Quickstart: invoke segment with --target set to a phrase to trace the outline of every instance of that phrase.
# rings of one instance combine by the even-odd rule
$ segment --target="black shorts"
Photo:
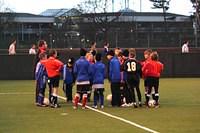
[[[56,87],[56,88],[60,86],[59,85],[60,76],[57,76],[49,78],[50,83],[49,81],[49,83],[53,88]]]
[[[157,77],[147,77],[145,81],[147,87],[154,87],[158,88],[159,84],[159,78]]]
[[[90,88],[90,87],[89,83],[88,85],[77,85],[77,93],[83,94],[87,94]]]

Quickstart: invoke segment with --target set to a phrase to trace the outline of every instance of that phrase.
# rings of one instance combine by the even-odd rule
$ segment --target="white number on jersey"
[[[135,72],[136,70],[136,63],[134,62],[128,62],[127,65],[128,66],[127,71],[130,72]]]

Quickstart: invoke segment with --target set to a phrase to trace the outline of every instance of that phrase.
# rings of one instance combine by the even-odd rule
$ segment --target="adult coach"
[[[45,66],[47,72],[48,78],[50,81],[50,85],[52,89],[50,99],[51,107],[56,108],[60,107],[59,106],[59,103],[58,105],[57,100],[58,91],[60,76],[60,72],[63,67],[64,64],[60,61],[61,60],[56,59],[57,55],[57,51],[53,49],[52,48],[49,52],[49,58],[41,63]]]

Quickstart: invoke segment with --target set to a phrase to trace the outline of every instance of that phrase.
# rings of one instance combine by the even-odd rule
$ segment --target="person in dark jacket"
[[[63,90],[65,94],[67,99],[66,101],[68,102],[72,102],[72,90],[75,79],[73,71],[74,58],[69,58],[67,62],[68,63],[64,65],[63,70]]]

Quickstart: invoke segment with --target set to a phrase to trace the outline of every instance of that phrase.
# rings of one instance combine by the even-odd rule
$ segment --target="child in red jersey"
[[[148,49],[144,51],[144,61],[141,61],[142,68],[144,65],[145,67],[145,64],[151,60],[151,56],[150,56],[152,52],[152,49]],[[147,85],[146,81],[147,83],[146,78],[144,75],[144,73],[142,76],[144,79],[145,95],[146,98],[147,96],[148,88]],[[153,97],[155,97],[155,93],[153,91],[152,96]]]
[[[156,107],[159,107],[159,102],[158,104],[159,96],[159,91],[158,93],[159,85],[159,81],[160,75],[163,70],[164,66],[161,62],[158,61],[158,53],[155,51],[151,53],[151,60],[150,60],[143,66],[142,70],[143,74],[146,78],[147,92],[148,90],[146,97],[146,104],[147,106],[150,98],[150,95],[153,87],[155,91],[155,97],[152,98],[157,102],[155,103]]]
[[[58,89],[59,85],[60,75],[60,71],[61,71],[63,67],[63,63],[60,60],[56,59],[57,55],[57,51],[53,49],[52,48],[49,52],[49,56],[50,56],[48,59],[42,62],[41,63],[45,66],[50,83],[49,83],[51,87],[49,88],[52,88],[50,101],[51,105],[51,107],[56,108],[60,107],[59,106],[57,102]]]

